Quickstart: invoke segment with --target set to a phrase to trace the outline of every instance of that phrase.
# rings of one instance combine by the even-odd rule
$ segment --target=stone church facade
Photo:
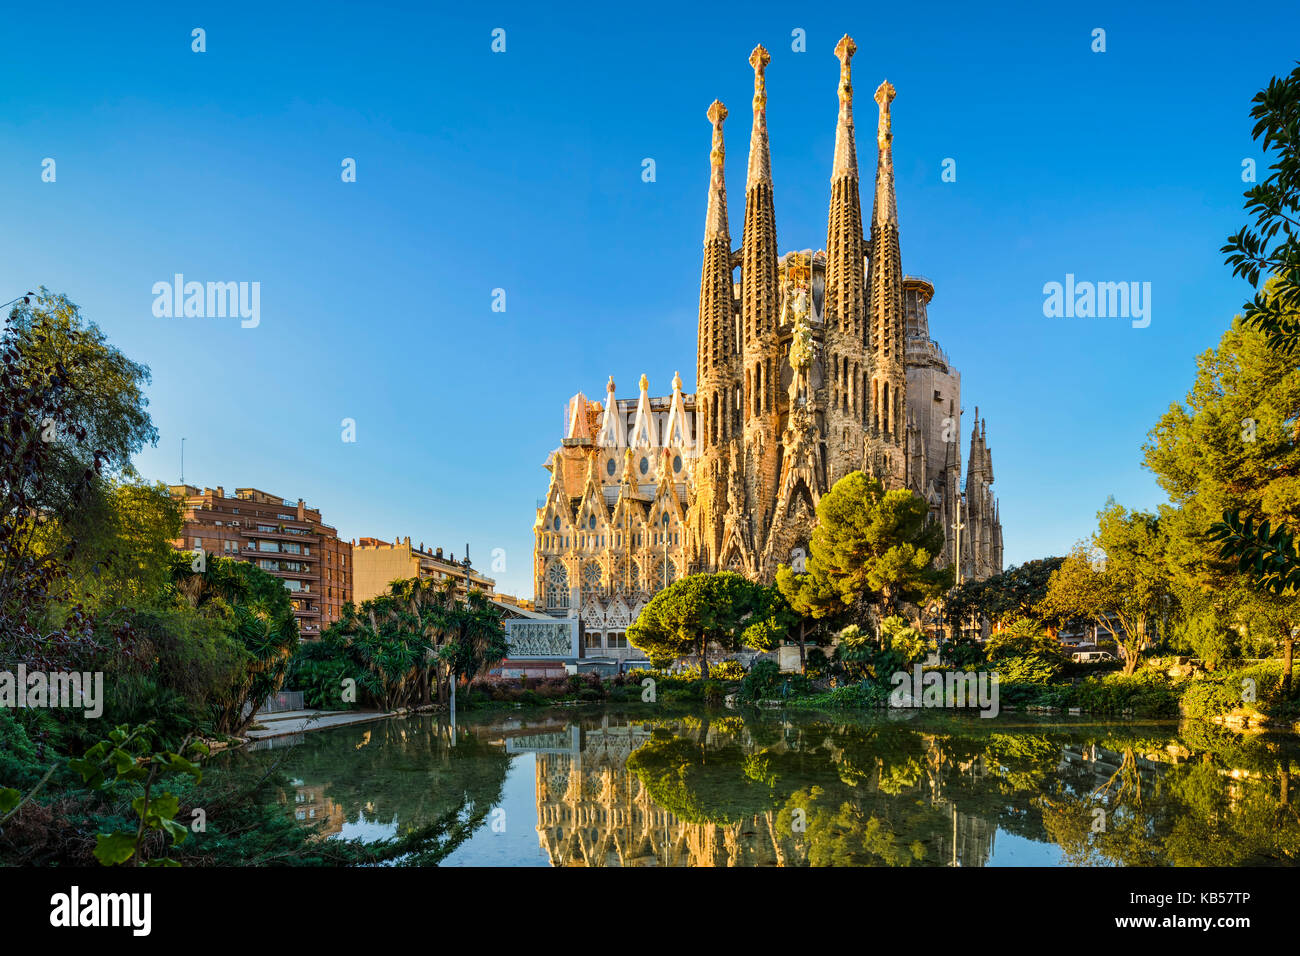
[[[696,392],[685,394],[675,373],[669,397],[652,397],[643,374],[636,399],[619,399],[611,376],[603,403],[578,393],[566,404],[563,443],[548,457],[549,488],[534,525],[535,607],[549,614],[582,618],[587,655],[629,657],[625,630],[653,594],[686,573],[731,569],[763,582],[807,546],[821,495],[854,469],[876,477],[888,488],[909,488],[928,502],[932,519],[945,527],[944,566],[959,562],[962,579],[984,578],[1002,567],[1002,536],[985,425],[976,408],[962,490],[960,376],[929,333],[928,309],[935,287],[902,271],[892,155],[891,106],[896,90],[886,81],[876,89],[878,154],[870,223],[863,222],[854,128],[851,60],[857,47],[846,35],[834,49],[840,64],[839,99],[826,249],[778,253],[773,182],[766,119],[765,69],[771,57],[760,45],[753,53],[754,98],[740,247],[732,248],[724,173],[726,107],[716,100],[708,109],[712,138],[699,305]]]

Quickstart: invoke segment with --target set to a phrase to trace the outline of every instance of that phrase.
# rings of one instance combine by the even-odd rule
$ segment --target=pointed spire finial
[[[890,104],[896,95],[896,91],[886,78],[876,90],[874,97],[879,106],[878,137],[878,145],[881,150],[891,147],[892,139],[890,109]]]
[[[614,377],[610,374],[607,386],[607,392],[615,392],[615,384]]]
[[[755,72],[755,90],[753,104],[755,111],[765,108],[766,103],[765,76],[765,69],[771,58],[767,50],[760,44],[754,48],[748,60]]]
[[[771,184],[771,173],[770,152],[765,114],[766,100],[765,69],[771,58],[767,50],[760,44],[753,49],[749,61],[755,72],[753,106],[753,118],[746,190],[750,190],[759,183]]]
[[[855,41],[846,33],[838,42],[835,48],[834,53],[841,63],[841,72],[839,94],[841,101],[851,101],[852,93],[850,70],[850,62],[857,49]]]
[[[707,115],[713,127],[710,157],[711,171],[705,234],[706,243],[712,239],[729,236],[727,217],[724,171],[725,148],[723,134],[723,123],[728,113],[724,104],[716,99],[708,108]]]
[[[682,383],[679,372],[675,371],[672,386],[674,392],[681,392]]]
[[[723,165],[725,151],[723,137],[723,124],[728,114],[726,107],[721,101],[715,99],[707,111],[707,116],[713,126],[713,134],[710,161],[712,166],[719,167]]]
[[[846,175],[857,176],[856,150],[854,142],[852,108],[851,60],[856,51],[856,44],[846,33],[835,46],[835,55],[840,61],[840,78],[838,94],[840,105],[837,129],[832,181]]]
[[[639,385],[640,391],[644,393],[648,391],[648,380],[647,376],[643,373],[639,381]]]

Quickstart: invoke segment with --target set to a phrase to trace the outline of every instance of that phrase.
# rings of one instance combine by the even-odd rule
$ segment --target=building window
[[[610,649],[626,649],[628,645],[625,632],[612,632],[608,635],[607,646]]]
[[[588,632],[585,636],[585,647],[588,649],[598,649],[602,648],[602,635],[598,632]]]
[[[551,564],[546,573],[545,596],[547,610],[560,610],[569,609],[570,599],[567,568],[560,562],[556,561]]]
[[[602,591],[601,584],[601,572],[600,565],[594,561],[588,561],[583,564],[582,569],[581,592],[581,602],[583,606],[588,605],[601,595]]]
[[[649,468],[649,463],[648,458],[643,456],[640,461],[639,468],[640,473],[644,476],[648,474]]]
[[[607,476],[613,477],[616,472],[616,464],[614,459],[610,458],[607,462],[606,467]]]

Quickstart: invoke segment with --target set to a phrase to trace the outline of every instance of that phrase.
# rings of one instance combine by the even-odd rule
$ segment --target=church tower
[[[865,258],[859,179],[852,110],[851,60],[857,48],[851,37],[845,35],[834,49],[840,63],[839,106],[831,182],[832,189],[827,234],[824,305],[825,331],[825,387],[826,405],[824,430],[826,479],[829,486],[845,475],[863,467],[865,404],[864,386],[869,374]]]
[[[736,384],[739,356],[736,321],[733,311],[733,282],[724,172],[725,149],[722,128],[728,110],[716,99],[706,113],[712,125],[710,172],[699,299],[697,361],[697,410],[699,458],[695,467],[695,495],[688,550],[693,569],[716,570],[720,558],[722,521],[726,510],[732,441],[739,438],[739,390]]]
[[[745,198],[745,213],[741,257],[741,324],[743,340],[743,431],[746,454],[744,482],[748,504],[740,503],[748,516],[748,539],[724,543],[724,565],[734,564],[731,555],[737,551],[751,574],[757,571],[755,550],[765,539],[770,526],[778,479],[780,428],[777,391],[781,373],[777,333],[779,309],[778,258],[770,152],[766,119],[765,70],[771,56],[761,44],[754,49],[749,59],[754,71],[753,115]]]
[[[870,386],[870,431],[872,438],[868,452],[868,467],[891,487],[904,487],[906,483],[906,463],[903,449],[906,423],[906,367],[905,363],[903,281],[892,155],[892,138],[890,106],[895,96],[895,88],[886,80],[876,89],[875,98],[879,107],[878,128],[878,156],[871,236],[871,254],[869,276],[869,341],[872,360],[872,376]]]

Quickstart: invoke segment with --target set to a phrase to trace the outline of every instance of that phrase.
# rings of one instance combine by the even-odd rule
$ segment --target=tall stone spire
[[[886,79],[876,90],[875,99],[879,107],[877,142],[879,149],[871,230],[871,258],[869,280],[869,340],[871,344],[874,373],[873,394],[881,396],[872,416],[873,429],[887,442],[900,443],[902,439],[901,411],[905,406],[904,292],[892,156],[892,137],[890,107],[896,91]]]
[[[688,531],[687,553],[692,566],[712,569],[717,562],[729,460],[729,443],[739,435],[736,426],[739,419],[737,378],[740,357],[737,353],[731,254],[725,196],[723,123],[728,113],[724,105],[715,99],[707,114],[713,128],[710,161],[710,180],[700,292],[697,391],[697,428],[700,456],[695,465],[695,519]]]
[[[720,100],[714,100],[706,114],[713,126],[710,157],[711,172],[705,231],[705,239],[706,243],[713,239],[729,236],[724,172],[725,147],[723,133],[723,124],[728,114],[726,107]]]
[[[729,395],[734,375],[735,348],[732,309],[733,287],[724,172],[725,147],[723,137],[723,124],[728,112],[720,101],[715,100],[706,113],[713,127],[710,160],[710,177],[700,290],[697,388],[703,400],[705,416],[703,435],[707,446],[717,445],[730,436]]]
[[[831,183],[824,288],[824,390],[826,411],[824,437],[827,455],[827,480],[830,485],[851,471],[863,469],[872,453],[864,443],[867,416],[866,393],[870,368],[866,342],[866,267],[858,168],[854,135],[851,60],[857,48],[851,37],[844,35],[834,50],[840,64],[838,92],[839,105]]]
[[[897,94],[895,88],[886,80],[878,86],[874,97],[879,107],[877,139],[878,149],[878,161],[873,219],[873,228],[876,223],[891,222],[897,225],[897,215],[892,158],[892,137],[890,105]]]
[[[746,419],[771,403],[772,387],[763,381],[758,365],[767,357],[761,350],[769,344],[761,339],[775,332],[778,309],[778,258],[769,147],[765,113],[766,97],[764,71],[771,57],[762,45],[758,45],[748,59],[754,70],[753,119],[746,190],[744,227],[742,243],[741,305],[745,352],[745,368],[748,374]]]
[[[764,46],[756,45],[748,60],[754,71],[753,115],[745,203],[741,281],[741,322],[743,333],[742,381],[743,431],[747,453],[741,464],[749,502],[771,501],[779,475],[779,440],[778,391],[781,372],[781,359],[776,330],[781,306],[777,236],[775,227],[774,196],[767,125],[765,70],[771,58]],[[768,516],[765,506],[756,509],[750,530],[760,535],[765,532]]]
[[[764,182],[770,187],[772,182],[770,163],[770,152],[766,122],[766,102],[765,69],[771,58],[767,50],[761,44],[756,46],[749,57],[749,61],[755,72],[752,107],[753,113],[749,161],[746,189],[747,193]]]
[[[863,230],[852,110],[851,59],[856,51],[856,43],[846,34],[835,47],[835,54],[840,61],[839,108],[831,183],[832,193],[828,225],[825,301],[825,316],[828,327],[862,338],[861,322],[865,309]]]

